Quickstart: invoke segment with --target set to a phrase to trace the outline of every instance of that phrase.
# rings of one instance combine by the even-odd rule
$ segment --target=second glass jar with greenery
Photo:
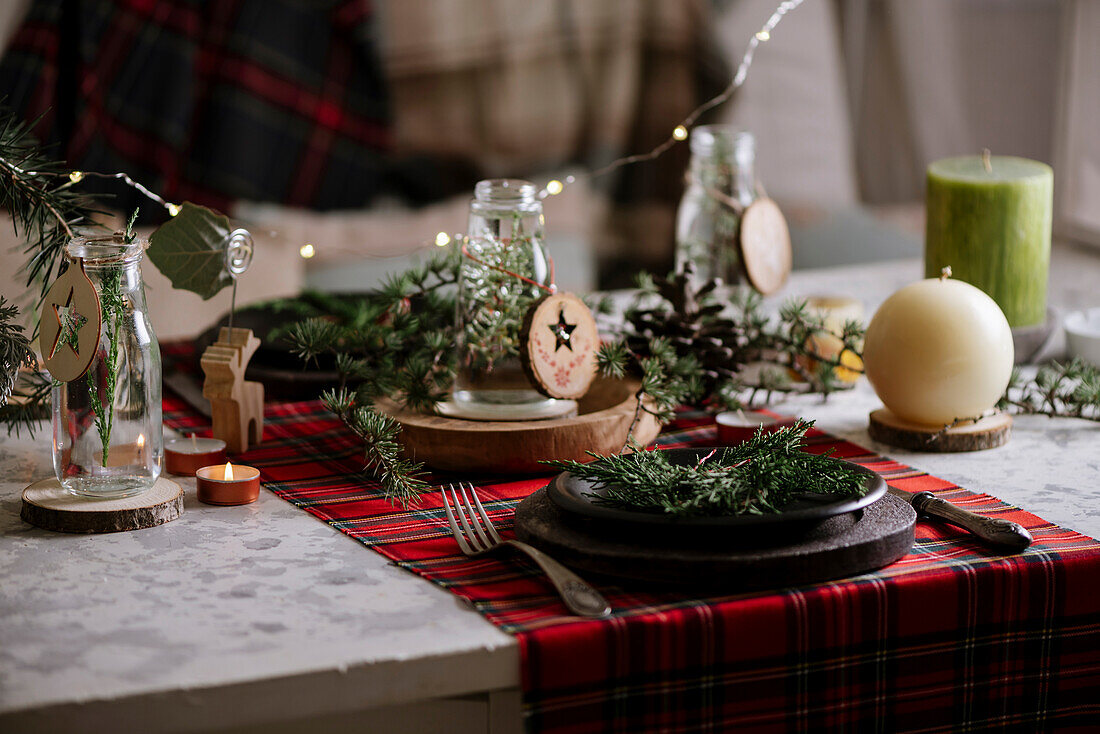
[[[520,333],[527,310],[547,292],[552,282],[550,263],[543,241],[544,216],[535,184],[510,178],[480,181],[475,188],[475,198],[471,201],[468,230],[458,276],[459,284],[457,312],[457,369],[452,398],[459,407],[475,408],[482,413],[499,417],[535,417],[558,402],[542,395],[534,389],[520,363]]]
[[[147,317],[144,287],[140,268],[145,241],[119,234],[100,238],[77,237],[67,245],[68,256],[83,259],[85,271],[98,293],[102,317],[101,331],[96,352],[85,374],[68,383],[55,382],[53,389],[53,455],[55,472],[63,487],[75,494],[94,497],[122,497],[137,494],[152,486],[161,473],[163,450],[161,424],[161,365],[158,341]]]
[[[712,278],[719,278],[731,285],[743,281],[739,241],[741,213],[757,198],[754,170],[755,140],[751,133],[729,125],[706,125],[693,128],[690,139],[691,160],[687,177],[687,185],[678,209],[676,221],[676,266],[679,271],[686,262],[692,262],[697,282],[705,282]]]

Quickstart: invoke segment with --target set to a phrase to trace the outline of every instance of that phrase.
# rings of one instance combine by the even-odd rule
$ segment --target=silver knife
[[[926,491],[913,494],[887,485],[888,492],[910,503],[919,515],[923,514],[935,517],[965,529],[989,543],[1021,551],[1028,547],[1034,540],[1027,529],[1017,523],[999,518],[991,518],[964,510]]]

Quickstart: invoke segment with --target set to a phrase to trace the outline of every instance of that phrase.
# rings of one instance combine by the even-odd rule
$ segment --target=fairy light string
[[[579,180],[601,177],[629,165],[655,160],[677,144],[686,141],[699,118],[708,111],[728,101],[744,83],[754,60],[757,47],[771,39],[772,33],[786,15],[801,5],[805,0],[783,0],[759,30],[752,34],[733,78],[723,91],[696,107],[671,130],[667,138],[648,151],[621,157],[593,171],[567,176],[562,180],[552,178],[536,195],[540,199],[561,194],[566,188]],[[26,171],[10,161],[0,159],[3,164],[16,173],[28,176],[67,176],[71,185],[76,185],[88,177],[120,180],[162,206],[173,217],[180,213],[181,206],[170,202],[123,172],[107,174],[89,171],[74,170],[69,173]],[[463,235],[451,235],[441,231],[435,236],[434,245],[444,247],[455,241],[463,242],[463,255],[471,257],[466,249]],[[308,242],[298,250],[303,259],[313,258],[317,249]],[[70,227],[55,211],[54,213],[67,231]],[[421,248],[428,245],[422,242]]]

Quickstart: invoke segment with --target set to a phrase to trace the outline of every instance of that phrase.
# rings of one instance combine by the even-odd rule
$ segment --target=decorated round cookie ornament
[[[589,309],[579,297],[567,293],[557,293],[546,296],[531,307],[527,313],[521,332],[521,361],[532,383],[539,392],[549,397],[563,399],[576,399],[584,396],[596,375],[596,353],[600,343],[596,322]]]
[[[82,258],[75,258],[49,289],[44,299],[39,331],[39,346],[46,368],[54,379],[63,382],[70,382],[84,376],[96,354],[99,342],[102,317],[99,298],[95,288],[85,272]]]

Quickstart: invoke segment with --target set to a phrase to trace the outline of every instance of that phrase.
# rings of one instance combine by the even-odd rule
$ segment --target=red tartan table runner
[[[694,596],[668,591],[645,593],[601,585],[616,612],[608,621],[583,621],[568,614],[542,573],[516,553],[471,559],[462,555],[450,533],[438,494],[426,495],[421,506],[406,511],[387,502],[362,468],[361,443],[316,401],[267,405],[264,444],[239,457],[260,470],[267,489],[411,571],[467,599],[492,623],[516,636],[521,649],[524,710],[528,731],[557,732],[817,731],[830,728],[921,732],[991,728],[1015,731],[1090,729],[1100,718],[1100,543],[982,494],[973,493],[820,432],[813,434],[811,451],[828,450],[878,472],[892,485],[909,491],[929,490],[967,509],[1017,521],[1031,531],[1036,541],[1023,555],[999,556],[948,525],[919,521],[913,551],[890,567],[849,579],[771,592],[736,593],[734,580],[728,596]],[[515,505],[547,480],[464,476],[478,486],[486,509],[503,533],[510,534]],[[685,414],[658,439],[662,447],[706,445],[714,440],[713,420],[699,414]],[[209,423],[167,392],[163,416],[170,427],[202,433]]]

